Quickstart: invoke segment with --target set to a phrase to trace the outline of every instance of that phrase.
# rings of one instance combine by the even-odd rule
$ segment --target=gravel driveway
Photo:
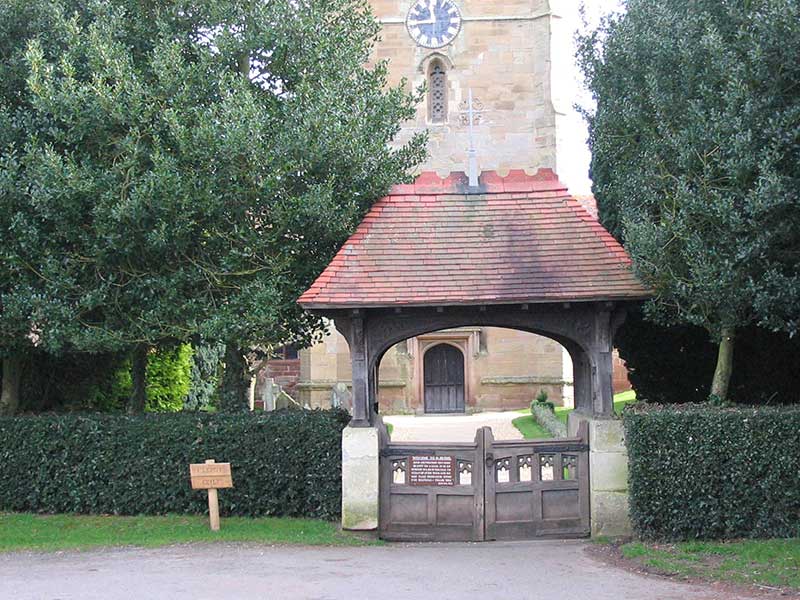
[[[461,600],[465,599],[490,600],[715,600],[744,598],[723,591],[637,575],[596,561],[584,551],[585,541],[534,542],[463,544],[393,545],[379,547],[339,548],[271,547],[252,545],[200,545],[150,549],[125,549],[47,554],[0,554],[0,597],[4,600],[203,600],[207,599],[322,600]]]
[[[521,434],[512,423],[513,419],[524,415],[516,412],[485,412],[471,415],[420,416],[404,415],[383,416],[384,422],[393,426],[392,441],[470,442],[474,440],[476,431],[481,427],[488,426],[492,428],[493,435],[496,440],[512,440],[523,439]]]

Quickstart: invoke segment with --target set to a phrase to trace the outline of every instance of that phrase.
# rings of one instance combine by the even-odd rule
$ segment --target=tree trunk
[[[135,415],[144,414],[146,405],[146,392],[147,380],[146,373],[148,358],[148,346],[144,344],[140,344],[135,347],[132,358],[131,372],[132,384],[132,390],[127,409],[128,414]]]
[[[735,329],[731,327],[723,327],[719,346],[717,362],[711,389],[711,394],[723,402],[727,399],[732,372],[734,347]]]
[[[249,80],[251,67],[250,60],[250,56],[249,52],[243,52],[239,54],[237,61],[237,66],[240,74]]]
[[[251,412],[255,409],[255,394],[257,382],[257,377],[251,375],[248,387],[248,407]]]
[[[249,390],[249,375],[246,361],[242,351],[234,344],[227,344],[225,351],[225,366],[220,397],[220,412],[249,412],[248,394]]]
[[[2,391],[0,394],[0,415],[4,416],[13,415],[16,413],[19,407],[19,395],[21,374],[22,368],[21,359],[17,356],[12,356],[2,360],[3,367],[2,378]]]

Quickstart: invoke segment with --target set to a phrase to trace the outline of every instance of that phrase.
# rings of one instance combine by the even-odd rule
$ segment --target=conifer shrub
[[[148,354],[146,374],[146,412],[176,412],[184,409],[184,402],[190,392],[192,382],[193,352],[192,346],[188,344],[182,344],[170,347],[155,348]],[[109,391],[109,395],[116,399],[117,406],[124,406],[132,392],[131,360],[129,357],[116,374],[117,380],[116,385]]]

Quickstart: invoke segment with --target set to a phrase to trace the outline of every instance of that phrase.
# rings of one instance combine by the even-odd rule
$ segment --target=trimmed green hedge
[[[624,412],[626,442],[629,458],[630,510],[634,528],[643,539],[727,539],[747,537],[800,537],[800,407],[715,408],[704,405],[667,406],[641,404],[632,406]]]
[[[531,403],[531,413],[536,421],[555,438],[567,437],[567,426],[556,417],[553,404],[548,402],[539,402],[535,401]]]
[[[167,414],[136,417],[101,415],[71,415],[0,418],[0,510],[53,513],[120,514],[204,513],[207,509],[206,493],[190,489],[188,464],[211,459],[231,463],[235,488],[220,491],[221,512],[225,515],[254,516],[272,515],[334,519],[340,515],[341,491],[341,433],[349,418],[345,411],[284,411],[272,413],[230,415],[186,414]]]

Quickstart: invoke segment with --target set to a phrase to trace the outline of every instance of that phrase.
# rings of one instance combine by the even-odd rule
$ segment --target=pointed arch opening
[[[423,371],[424,409],[426,414],[449,413],[465,413],[465,357],[463,352],[456,346],[443,341],[426,349],[423,359]]]
[[[443,124],[447,122],[448,116],[448,76],[447,69],[444,62],[438,58],[434,58],[428,65],[427,81],[428,85],[428,114],[429,122],[435,124]]]

